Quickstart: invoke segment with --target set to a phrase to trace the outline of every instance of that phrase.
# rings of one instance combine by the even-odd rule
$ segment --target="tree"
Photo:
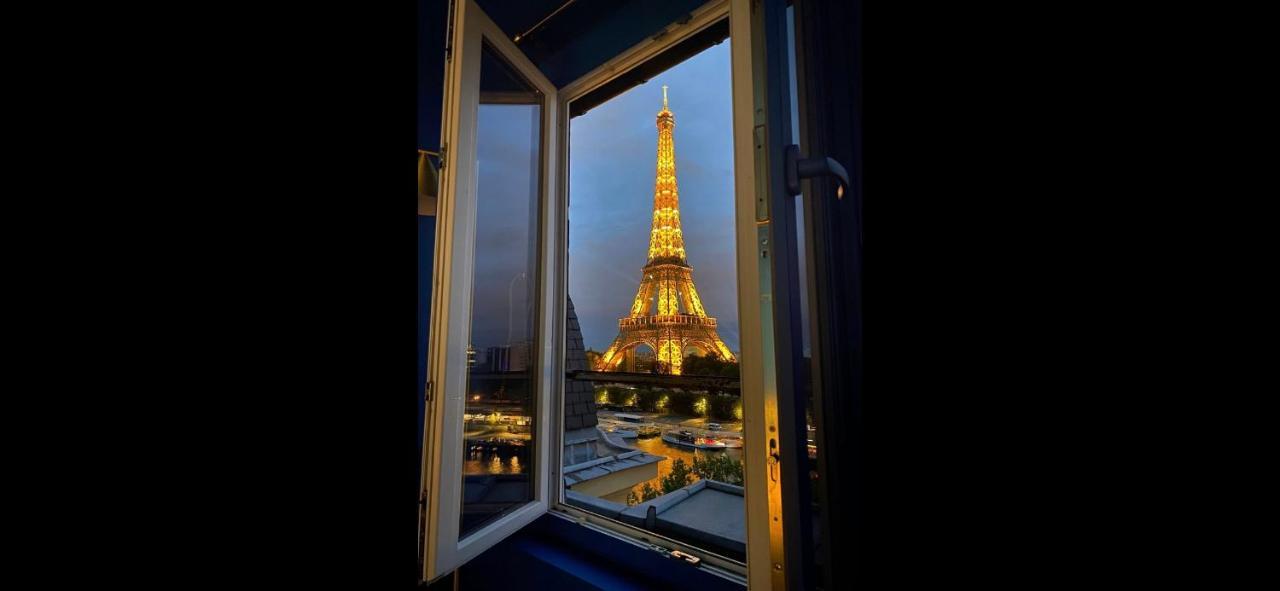
[[[662,478],[661,482],[662,494],[668,494],[690,484],[694,481],[693,474],[688,464],[682,459],[677,458],[673,462],[671,470],[667,475]]]
[[[701,456],[696,456],[691,467],[681,459],[674,459],[670,472],[660,480],[660,488],[654,488],[648,481],[642,485],[639,496],[634,490],[628,492],[626,504],[630,506],[649,501],[662,495],[671,493],[700,479],[713,480],[735,485],[742,485],[744,481],[743,475],[744,463],[721,454],[708,454]]]
[[[627,506],[632,506],[642,502],[646,502],[658,497],[662,494],[659,490],[654,488],[649,482],[645,482],[638,497],[633,489],[629,492],[626,501]]]
[[[685,375],[696,375],[730,377],[740,377],[739,364],[735,361],[727,361],[716,355],[689,355],[684,358],[681,372]]]
[[[700,479],[714,480],[728,484],[741,485],[743,481],[743,463],[726,455],[718,454],[709,454],[695,457],[692,470]]]
[[[725,393],[721,392],[717,392],[709,397],[710,406],[709,411],[710,418],[727,421],[741,419],[736,416],[735,409],[740,403],[740,396]]]

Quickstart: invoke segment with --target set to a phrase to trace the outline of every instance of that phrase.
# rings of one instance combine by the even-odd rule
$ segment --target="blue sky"
[[[570,136],[569,287],[587,347],[604,350],[617,334],[617,319],[628,314],[646,261],[652,211],[657,142],[656,114],[662,107],[662,85],[668,85],[669,105],[675,116],[674,142],[682,224],[688,262],[707,313],[717,318],[720,336],[732,350],[739,351],[734,218],[729,43],[728,39],[571,120]]]

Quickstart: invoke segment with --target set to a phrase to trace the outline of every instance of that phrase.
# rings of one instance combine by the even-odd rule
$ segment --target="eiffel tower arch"
[[[680,220],[678,190],[676,179],[673,140],[674,114],[668,109],[667,89],[663,86],[663,109],[657,114],[658,142],[652,225],[647,263],[642,269],[641,281],[629,315],[619,319],[619,333],[600,358],[595,369],[599,371],[616,371],[626,363],[631,366],[635,348],[646,344],[656,352],[656,362],[665,365],[669,373],[679,376],[686,350],[693,347],[728,361],[737,360],[718,335],[715,318],[707,315],[693,281],[692,268],[687,262]]]

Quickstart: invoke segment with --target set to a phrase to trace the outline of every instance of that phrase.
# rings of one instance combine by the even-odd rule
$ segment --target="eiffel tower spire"
[[[676,180],[673,137],[674,115],[669,109],[667,88],[663,85],[663,109],[657,113],[658,143],[652,222],[647,264],[643,267],[641,282],[629,315],[619,320],[619,334],[601,357],[596,368],[599,372],[616,370],[624,360],[633,365],[634,348],[648,344],[657,354],[657,361],[665,365],[669,373],[679,376],[686,348],[697,347],[707,354],[731,361],[736,360],[716,332],[716,319],[706,314],[692,279],[692,268],[688,265],[680,221],[678,188]]]
[[[654,193],[654,209],[648,256],[649,264],[659,260],[683,265],[686,261],[684,244],[680,222],[678,188],[675,173],[674,146],[673,138],[674,116],[668,107],[667,94],[667,87],[663,85],[663,108],[657,115],[658,138],[656,175]]]

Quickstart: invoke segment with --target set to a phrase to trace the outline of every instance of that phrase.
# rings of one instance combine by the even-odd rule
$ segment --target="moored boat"
[[[663,441],[674,445],[706,450],[725,449],[731,447],[724,442],[713,438],[698,436],[688,431],[684,431],[674,432],[670,431],[662,435]]]

